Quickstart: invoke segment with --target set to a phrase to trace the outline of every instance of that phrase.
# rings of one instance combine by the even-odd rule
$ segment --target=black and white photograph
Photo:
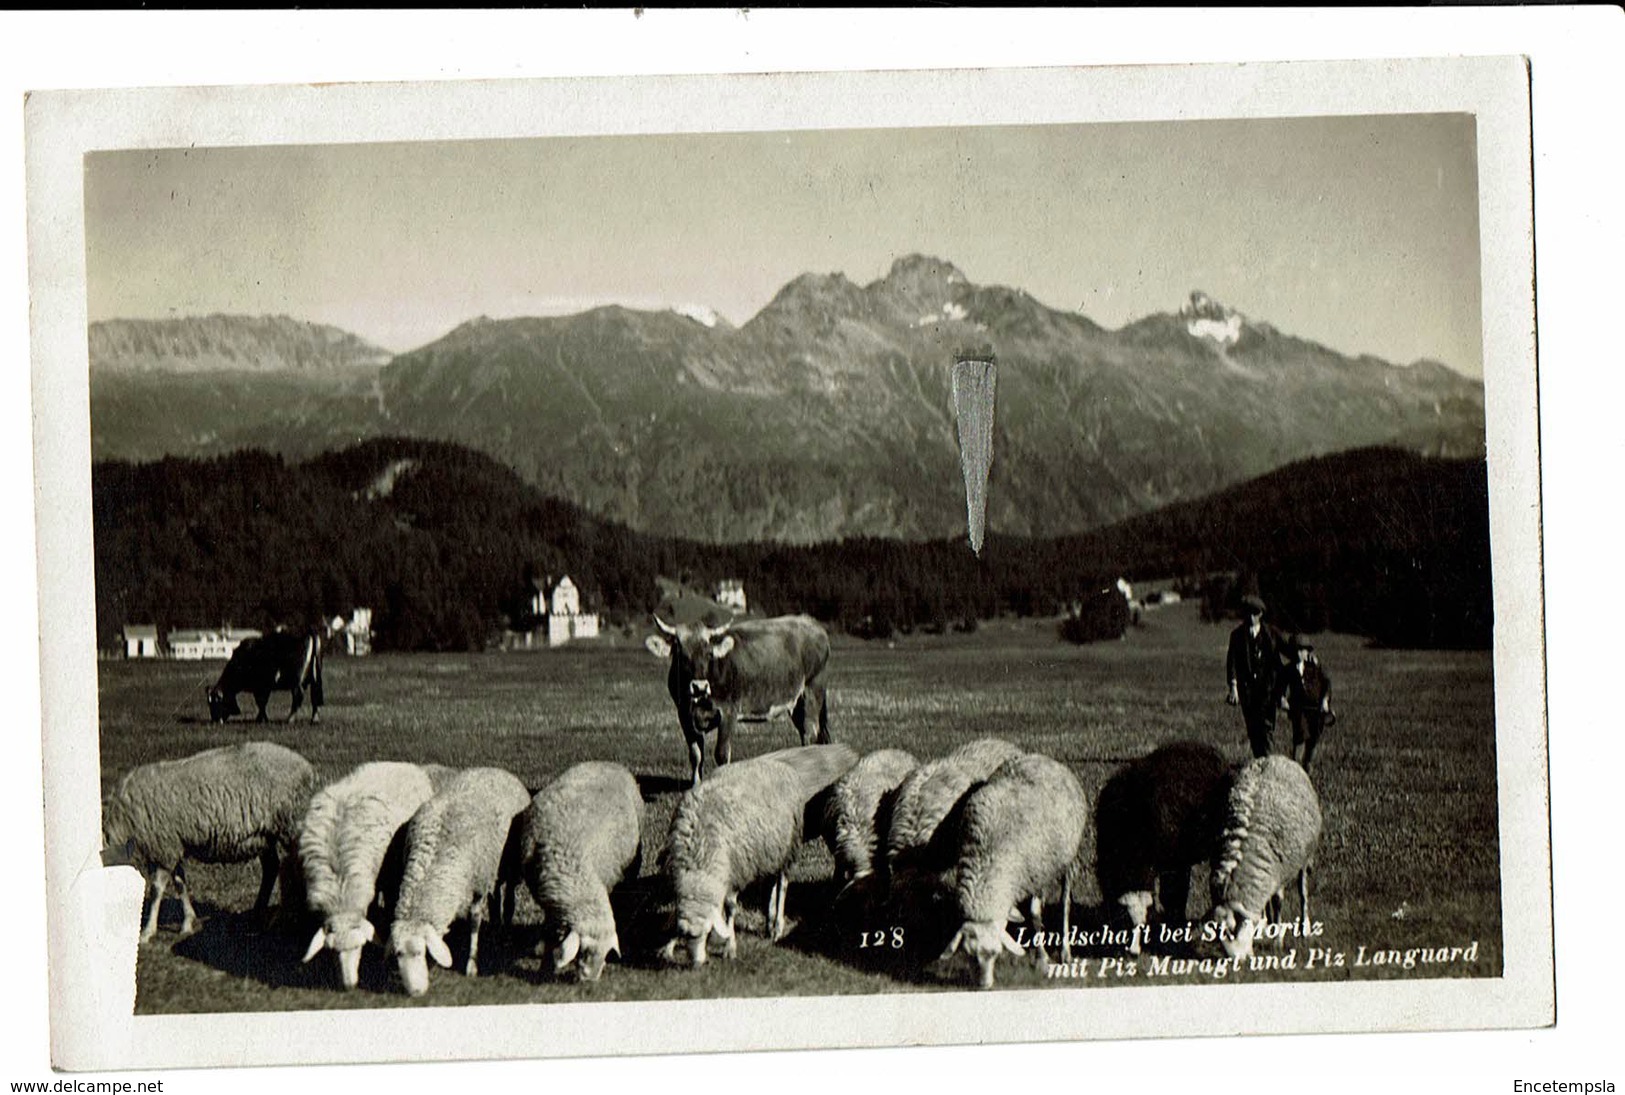
[[[53,1065],[98,1070],[1231,1035],[1540,1028],[1555,1019],[1527,64],[1515,55],[1273,65],[949,70],[38,92],[27,103],[31,253],[41,627]]]

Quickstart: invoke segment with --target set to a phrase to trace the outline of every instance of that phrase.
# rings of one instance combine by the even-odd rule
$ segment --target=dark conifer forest
[[[990,535],[979,558],[963,539],[922,542],[864,539],[805,545],[766,543],[718,545],[687,538],[679,527],[665,537],[638,533],[544,495],[489,457],[446,443],[384,438],[297,463],[253,450],[214,458],[96,463],[93,474],[98,642],[115,647],[123,625],[307,627],[360,606],[372,608],[376,649],[407,651],[479,650],[527,624],[533,580],[570,575],[609,629],[644,627],[663,596],[657,577],[704,589],[724,578],[743,579],[754,613],[807,612],[835,629],[865,638],[975,628],[978,621],[1000,616],[1057,617],[1121,576],[1133,582],[1172,580],[1220,620],[1242,592],[1259,591],[1284,629],[1349,631],[1392,646],[1483,648],[1490,645],[1492,622],[1487,482],[1484,461],[1427,458],[1396,449],[1366,449],[1300,462],[1231,489],[1084,534],[1043,540]]]

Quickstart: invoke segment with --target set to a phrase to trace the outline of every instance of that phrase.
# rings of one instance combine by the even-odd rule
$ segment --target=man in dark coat
[[[1287,644],[1287,655],[1294,659],[1279,676],[1276,690],[1281,707],[1289,712],[1293,735],[1292,756],[1297,760],[1299,747],[1303,749],[1301,763],[1306,772],[1310,769],[1311,758],[1326,725],[1336,720],[1329,703],[1330,678],[1315,655],[1312,643],[1298,635],[1293,635]]]
[[[1277,678],[1282,668],[1277,639],[1269,627],[1262,622],[1266,607],[1258,597],[1248,596],[1242,600],[1244,619],[1230,634],[1226,663],[1228,684],[1227,703],[1241,708],[1254,757],[1263,757],[1272,754],[1278,694],[1276,690]]]

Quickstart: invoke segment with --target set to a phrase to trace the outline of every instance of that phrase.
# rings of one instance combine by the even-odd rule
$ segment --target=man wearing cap
[[[1275,636],[1263,622],[1266,606],[1257,596],[1246,596],[1242,602],[1244,621],[1231,632],[1227,654],[1228,704],[1241,708],[1254,757],[1262,757],[1272,754],[1277,702],[1276,681],[1282,667]]]
[[[1297,760],[1299,748],[1303,749],[1301,763],[1306,772],[1310,769],[1311,758],[1326,725],[1335,720],[1329,701],[1330,678],[1315,655],[1313,644],[1300,635],[1292,635],[1287,644],[1287,654],[1294,659],[1280,675],[1276,691],[1281,707],[1289,712],[1293,735],[1292,756]]]

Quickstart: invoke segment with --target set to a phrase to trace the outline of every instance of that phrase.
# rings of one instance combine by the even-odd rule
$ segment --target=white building
[[[599,637],[599,618],[597,613],[583,613],[579,590],[569,577],[565,576],[549,591],[545,587],[538,589],[533,599],[532,612],[540,620],[545,620],[544,628],[548,647],[556,647],[574,640]]]
[[[155,658],[159,656],[157,629],[155,625],[126,625],[123,630],[126,658]]]
[[[224,628],[219,630],[173,630],[169,632],[167,641],[171,657],[180,660],[228,659],[243,639],[260,637],[261,633],[257,630]]]
[[[741,614],[747,611],[746,594],[742,580],[736,579],[725,579],[719,583],[715,599],[718,604],[728,607]]]
[[[341,616],[335,616],[328,624],[329,635],[340,643],[345,654],[352,656],[365,656],[371,653],[371,608],[354,608],[351,618],[347,623]]]

